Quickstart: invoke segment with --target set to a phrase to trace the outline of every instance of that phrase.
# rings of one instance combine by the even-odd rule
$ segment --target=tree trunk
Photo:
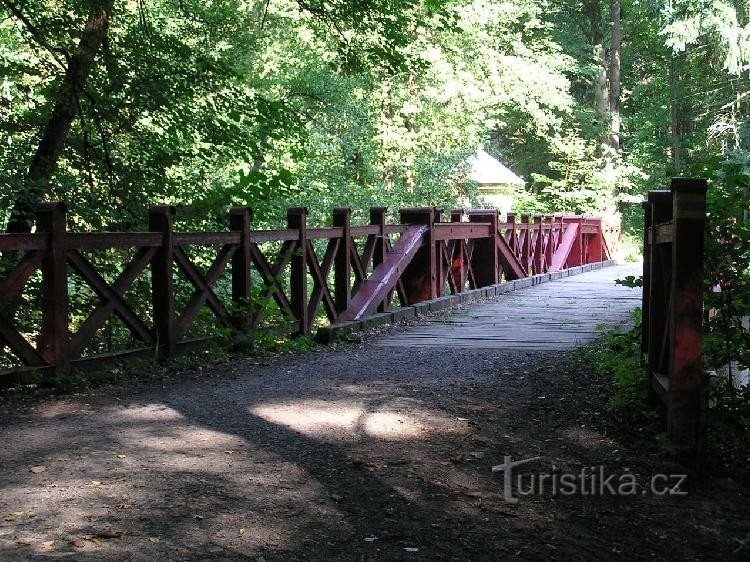
[[[101,0],[96,3],[75,51],[68,59],[66,72],[58,89],[52,113],[45,127],[41,139],[25,177],[21,191],[16,198],[7,228],[7,232],[29,232],[33,223],[34,214],[38,204],[48,193],[51,180],[77,112],[78,95],[83,88],[93,68],[97,54],[106,37],[114,0]]]
[[[615,154],[619,156],[620,148],[621,113],[620,108],[621,86],[621,54],[622,34],[620,0],[611,0],[611,16],[612,24],[611,45],[609,61],[609,107],[611,128],[609,138],[609,143]]]
[[[583,0],[583,7],[584,15],[588,19],[589,23],[588,41],[593,51],[597,64],[597,72],[594,81],[594,106],[596,110],[599,123],[604,126],[609,125],[609,97],[608,88],[606,54],[603,42],[602,21],[601,7],[599,0]]]
[[[679,176],[681,172],[681,135],[678,105],[679,79],[676,66],[676,56],[673,52],[670,57],[669,75],[670,93],[670,126],[672,149],[672,155],[675,175]]]

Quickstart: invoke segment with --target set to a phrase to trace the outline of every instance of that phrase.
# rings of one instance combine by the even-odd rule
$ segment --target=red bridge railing
[[[34,234],[0,234],[0,250],[4,271],[0,271],[0,352],[12,365],[4,365],[6,373],[24,368],[60,372],[138,353],[167,358],[204,340],[193,333],[198,319],[210,314],[208,336],[218,329],[245,331],[266,325],[270,302],[290,333],[307,334],[319,323],[335,324],[388,310],[396,295],[403,306],[519,278],[607,260],[610,256],[601,219],[579,216],[509,216],[503,222],[495,210],[452,211],[447,222],[438,208],[401,209],[399,224],[387,224],[385,208],[371,208],[369,225],[351,225],[351,209],[334,209],[332,227],[308,228],[306,208],[287,209],[287,229],[252,230],[253,209],[241,206],[230,211],[228,232],[179,232],[174,229],[175,209],[166,205],[151,208],[148,232],[69,232],[65,204],[46,203],[39,207]],[[102,336],[116,317],[126,338],[117,345],[103,343]],[[80,302],[85,291],[92,294],[87,310]],[[106,268],[95,256],[107,253]]]

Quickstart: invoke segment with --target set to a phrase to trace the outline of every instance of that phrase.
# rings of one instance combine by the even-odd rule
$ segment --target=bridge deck
[[[519,290],[496,297],[490,301],[472,305],[448,315],[428,320],[426,324],[400,331],[378,341],[375,345],[393,347],[454,347],[484,349],[564,350],[592,341],[600,334],[602,327],[611,328],[627,322],[633,309],[640,305],[641,297],[640,291],[616,285],[613,280],[630,275],[640,275],[640,264],[627,264],[603,268],[595,271]]]

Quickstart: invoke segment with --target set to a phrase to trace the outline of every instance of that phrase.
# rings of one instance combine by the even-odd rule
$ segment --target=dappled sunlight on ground
[[[384,440],[398,440],[417,439],[431,433],[439,433],[444,430],[455,424],[455,420],[433,412],[411,410],[410,414],[387,410],[369,411],[364,403],[353,403],[348,400],[341,401],[299,400],[300,401],[264,404],[248,408],[251,413],[269,421],[285,426],[309,436],[327,440],[352,440],[364,435]]]

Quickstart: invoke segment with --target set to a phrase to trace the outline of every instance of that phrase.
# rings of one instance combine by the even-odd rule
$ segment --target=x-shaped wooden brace
[[[292,254],[298,243],[295,241],[285,241],[279,251],[277,263],[272,266],[267,259],[256,243],[251,243],[250,250],[252,260],[263,280],[266,286],[261,298],[265,301],[269,298],[273,298],[281,311],[291,319],[294,319],[294,315],[290,301],[283,289],[279,281],[279,277],[291,260]],[[256,324],[261,322],[263,317],[263,310],[261,309],[257,312],[255,320]]]
[[[110,286],[89,261],[77,250],[68,250],[67,255],[67,260],[84,281],[92,288],[102,301],[88,317],[72,337],[70,347],[71,358],[76,358],[81,355],[87,343],[104,324],[107,319],[114,311],[136,338],[150,345],[154,344],[155,340],[152,332],[125,301],[124,296],[137,278],[149,263],[158,248],[146,247],[138,250],[133,258],[120,274],[114,284]]]
[[[322,299],[328,319],[331,323],[335,323],[338,316],[335,308],[335,304],[327,282],[328,276],[338,250],[341,239],[333,238],[329,240],[323,260],[321,265],[318,259],[315,250],[311,241],[307,240],[308,258],[308,265],[309,271],[313,279],[314,285],[308,304],[308,318],[314,319],[319,305]]]
[[[34,250],[26,253],[17,265],[0,284],[0,339],[4,340],[11,350],[15,354],[28,366],[37,367],[48,365],[41,355],[15,328],[2,312],[17,296],[27,281],[39,267],[43,260],[45,252],[40,250]]]
[[[206,303],[215,316],[227,327],[232,327],[232,323],[229,315],[224,306],[213,291],[213,286],[224,271],[230,259],[238,248],[237,244],[227,244],[222,247],[217,257],[210,267],[204,278],[191,262],[181,247],[175,246],[173,250],[175,261],[179,267],[196,290],[192,298],[176,322],[177,338],[182,338],[187,332],[192,323],[195,316],[202,306]]]

